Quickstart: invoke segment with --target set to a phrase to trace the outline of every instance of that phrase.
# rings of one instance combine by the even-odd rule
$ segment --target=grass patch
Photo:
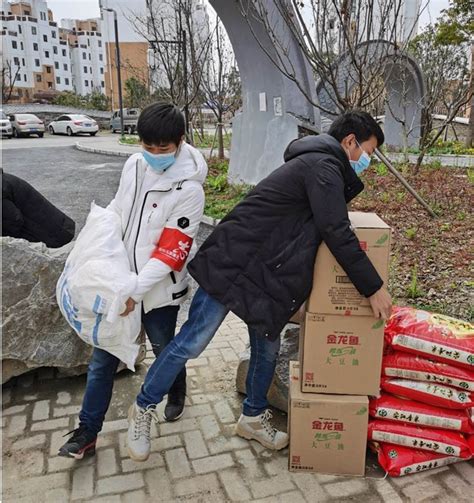
[[[128,145],[139,145],[140,143],[140,141],[138,137],[136,136],[128,135],[124,135],[119,139],[119,143],[121,144]]]
[[[204,133],[203,137],[199,136],[195,130],[193,133],[194,146],[197,148],[211,148],[214,142],[214,148],[217,149],[218,147],[218,140],[217,135],[214,141],[214,135]],[[223,135],[224,147],[226,149],[230,149],[232,137],[231,133],[226,135],[223,131]]]

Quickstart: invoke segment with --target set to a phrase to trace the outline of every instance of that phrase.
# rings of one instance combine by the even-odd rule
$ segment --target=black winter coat
[[[75,236],[75,222],[56,207],[35,189],[25,181],[13,175],[4,173],[2,169],[2,236],[8,236],[25,239],[31,242],[44,242],[48,247],[57,248],[69,243]]]
[[[360,293],[368,297],[381,288],[383,282],[360,245],[350,226],[347,203],[363,190],[364,186],[350,165],[346,154],[337,140],[326,134],[318,136],[308,136],[291,142],[284,155],[285,163],[258,184],[221,222],[204,243],[188,267],[190,273],[204,290],[243,320],[259,335],[275,339],[294,312],[305,302],[311,292],[315,257],[320,244],[323,240]]]

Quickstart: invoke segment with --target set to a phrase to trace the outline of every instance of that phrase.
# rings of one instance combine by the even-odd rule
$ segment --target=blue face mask
[[[166,170],[173,165],[176,160],[176,151],[172,153],[160,154],[152,154],[144,150],[142,153],[143,157],[150,167],[157,173],[162,173]]]
[[[357,161],[350,160],[350,163],[352,167],[358,176],[360,174],[369,167],[371,160],[370,156],[363,150],[362,149],[359,143],[357,141],[357,144],[362,151],[361,155]]]

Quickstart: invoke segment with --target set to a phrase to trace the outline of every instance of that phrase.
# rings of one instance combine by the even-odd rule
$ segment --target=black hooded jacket
[[[44,242],[49,248],[58,248],[68,243],[74,238],[75,230],[75,222],[56,207],[28,183],[20,178],[2,171],[2,236],[8,236],[25,239],[31,242]]]
[[[190,273],[204,290],[247,323],[255,333],[275,339],[289,319],[308,297],[311,291],[315,258],[320,243],[324,241],[360,293],[368,297],[381,288],[383,282],[360,245],[350,226],[346,204],[362,191],[364,186],[350,165],[346,154],[337,140],[326,134],[318,136],[308,136],[291,142],[284,155],[285,163],[258,184],[221,222],[204,243],[188,267]]]

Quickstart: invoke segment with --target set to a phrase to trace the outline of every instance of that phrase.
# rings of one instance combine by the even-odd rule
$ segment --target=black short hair
[[[166,144],[171,142],[178,146],[185,132],[185,122],[184,117],[179,108],[172,104],[158,102],[149,105],[142,110],[137,122],[137,132],[140,140],[149,145],[157,145]]]
[[[377,140],[377,146],[379,147],[385,142],[384,134],[381,128],[374,118],[366,112],[353,110],[353,111],[346,112],[336,118],[329,128],[328,134],[332,136],[340,142],[347,136],[350,134],[354,134],[358,142],[361,143],[370,139],[370,137],[375,136]]]

